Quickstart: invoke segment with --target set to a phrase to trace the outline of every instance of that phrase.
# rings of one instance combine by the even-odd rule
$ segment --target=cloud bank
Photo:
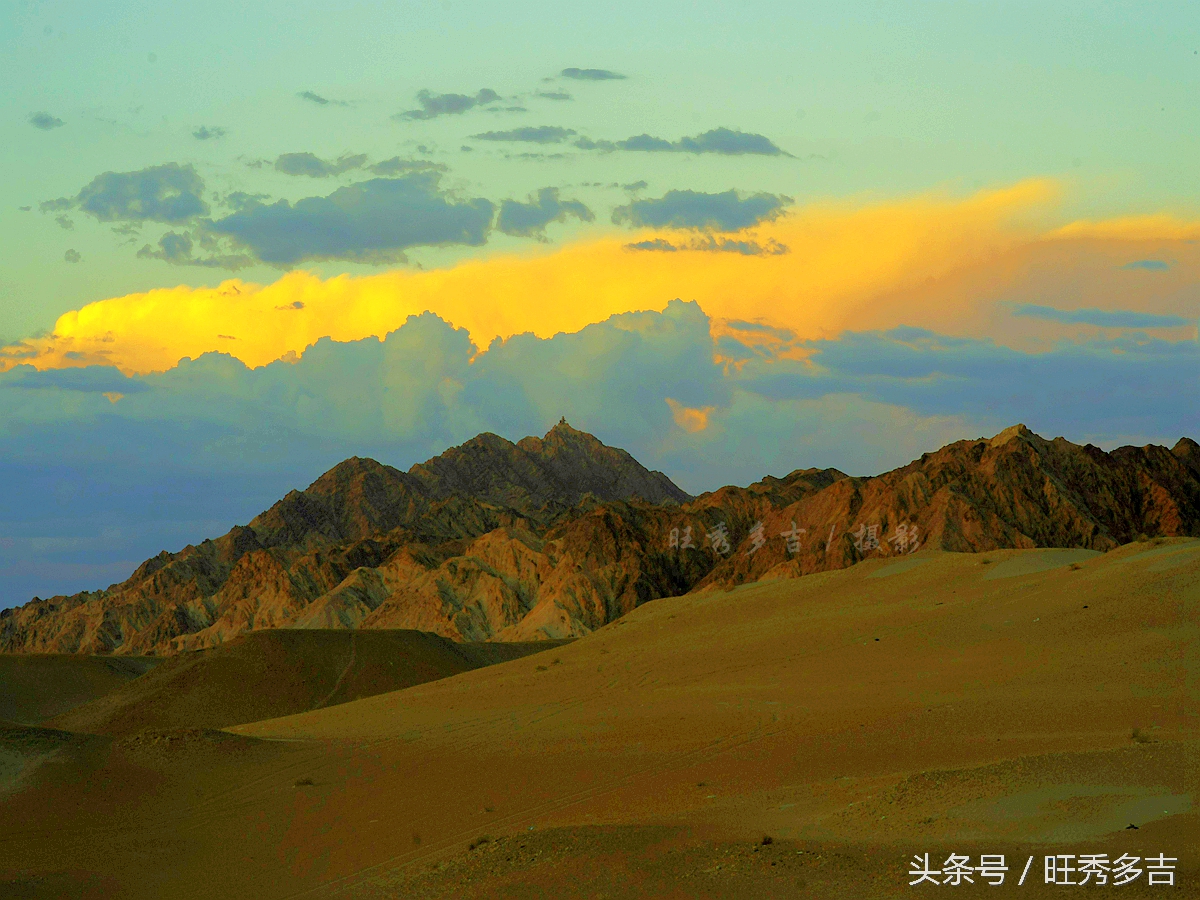
[[[807,466],[835,466],[859,475],[883,471],[955,439],[989,435],[1018,420],[1045,434],[1101,444],[1174,440],[1200,420],[1200,344],[1121,338],[1067,344],[1046,353],[1026,353],[983,339],[957,338],[913,327],[844,332],[838,339],[804,339],[787,330],[733,318],[720,327],[694,303],[672,301],[655,311],[621,313],[578,330],[541,337],[525,333],[481,347],[466,332],[431,314],[414,315],[387,336],[341,343],[322,337],[296,358],[252,369],[227,354],[209,353],[153,375],[129,376],[108,365],[41,371],[22,365],[0,375],[0,475],[10,487],[0,501],[0,605],[25,601],[31,594],[94,587],[125,577],[142,558],[227,530],[349,455],[367,455],[403,469],[485,430],[513,438],[543,433],[562,415],[696,492]]]
[[[234,279],[216,287],[173,287],[101,300],[60,316],[51,333],[0,349],[0,369],[25,361],[44,369],[100,361],[130,372],[163,371],[182,359],[220,349],[255,367],[303,350],[324,335],[343,342],[387,334],[411,316],[429,310],[469,332],[477,346],[526,332],[542,337],[574,332],[621,312],[659,307],[664,296],[696,300],[720,330],[725,320],[754,321],[811,339],[911,325],[957,336],[988,337],[1010,347],[1049,350],[1080,327],[1011,314],[1021,304],[1044,304],[1047,296],[1087,296],[1093,308],[1178,316],[1196,322],[1200,305],[1191,289],[1200,273],[1200,225],[1167,221],[1060,227],[1052,220],[1056,191],[1050,182],[1031,182],[962,198],[926,194],[881,204],[799,206],[746,232],[720,233],[652,229],[583,239],[558,247],[499,254],[432,271],[392,271],[324,280],[297,270],[263,286]],[[1121,270],[1126,261],[1150,253],[1178,260],[1168,273]],[[693,250],[689,243],[710,238],[757,245],[764,252]],[[628,249],[629,245],[657,241],[671,245],[675,253]],[[536,195],[525,204],[549,209]]]

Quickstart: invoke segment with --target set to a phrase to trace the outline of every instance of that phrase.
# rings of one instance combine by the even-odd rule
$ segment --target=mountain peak
[[[989,440],[990,447],[999,447],[1014,440],[1036,437],[1038,436],[1023,424],[1018,423],[1003,430]]]

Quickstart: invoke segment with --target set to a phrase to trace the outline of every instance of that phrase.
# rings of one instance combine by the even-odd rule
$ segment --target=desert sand
[[[1002,888],[975,881],[952,889],[998,896],[1054,894],[1065,888],[1041,885],[1042,855],[1094,853],[1177,856],[1174,889],[1133,883],[1108,889],[1126,896],[1200,897],[1200,540],[1170,539],[1126,545],[1110,552],[1011,550],[966,555],[925,550],[898,560],[870,560],[849,569],[656,600],[569,645],[396,691],[218,731],[202,723],[94,736],[10,726],[0,731],[8,777],[0,782],[0,897],[606,897],[913,897],[939,888],[908,885],[912,855],[928,853],[935,866],[951,854],[1005,853],[1010,870]],[[1037,857],[1024,887],[1015,883],[1029,854]]]

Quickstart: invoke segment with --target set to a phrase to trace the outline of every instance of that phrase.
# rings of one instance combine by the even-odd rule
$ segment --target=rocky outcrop
[[[658,597],[845,567],[869,557],[902,555],[926,547],[963,551],[1034,547],[1082,547],[1105,550],[1144,536],[1200,535],[1200,445],[1183,438],[1173,447],[1124,447],[1112,452],[1039,437],[1019,424],[989,439],[957,442],[876,478],[849,477],[834,469],[807,469],[691,498],[660,473],[647,471],[630,456],[562,423],[541,439],[527,438],[516,444],[486,433],[404,473],[368,459],[350,459],[333,468],[304,491],[294,491],[250,523],[212,541],[148,559],[127,581],[103,591],[39,600],[0,614],[0,651],[161,654],[214,646],[244,632],[270,628],[407,628],[429,631],[460,641],[522,641],[583,635]]]

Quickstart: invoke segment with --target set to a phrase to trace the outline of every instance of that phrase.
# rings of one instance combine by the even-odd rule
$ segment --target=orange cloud
[[[674,423],[688,433],[696,433],[704,430],[708,427],[710,415],[715,411],[716,407],[708,406],[701,408],[690,408],[684,406],[672,398],[666,397],[666,402],[671,410]]]
[[[1058,187],[1050,181],[1035,180],[962,198],[931,194],[888,203],[825,203],[801,208],[744,236],[765,246],[774,241],[789,248],[786,254],[753,256],[730,252],[630,250],[630,242],[678,238],[665,232],[616,234],[547,250],[466,261],[445,269],[320,278],[299,270],[265,286],[232,279],[215,288],[174,287],[97,301],[59,317],[51,335],[0,350],[0,370],[23,361],[44,368],[107,362],[130,374],[165,370],[182,358],[220,349],[253,367],[298,354],[322,336],[344,341],[388,334],[412,315],[430,311],[468,332],[478,346],[525,331],[545,338],[558,332],[572,332],[621,312],[662,308],[672,297],[698,301],[718,329],[739,327],[737,321],[759,323],[792,332],[799,339],[835,336],[845,331],[918,325],[944,331],[977,331],[988,326],[998,287],[1028,276],[1032,248],[1092,245],[1154,233],[1175,238],[1194,227],[1174,220],[1136,220],[1121,226],[1099,223],[1052,229]],[[991,304],[981,312],[981,295]]]

